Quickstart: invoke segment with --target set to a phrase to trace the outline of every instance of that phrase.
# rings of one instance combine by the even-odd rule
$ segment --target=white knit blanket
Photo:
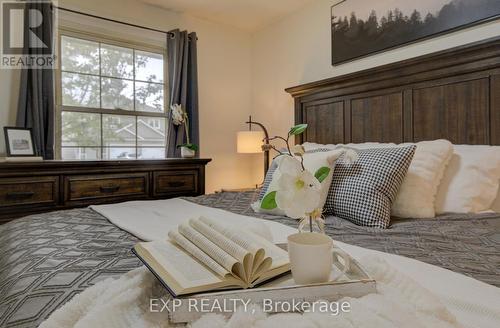
[[[398,327],[475,327],[497,327],[500,317],[498,306],[500,299],[500,292],[487,297],[494,297],[491,306],[456,301],[452,298],[443,298],[420,285],[414,280],[395,268],[377,254],[360,259],[365,268],[377,282],[377,293],[365,296],[358,299],[346,298],[342,300],[351,303],[351,311],[333,316],[327,313],[285,314],[268,315],[255,306],[255,312],[237,312],[229,320],[220,315],[208,314],[191,325],[195,328],[216,327],[235,327],[239,328],[262,327],[275,327],[280,326],[289,328],[302,327],[366,327],[372,328],[381,327],[385,328]],[[109,279],[101,282],[86,290],[54,313],[40,328],[89,328],[104,327],[108,328],[135,327],[170,327],[166,313],[149,313],[149,302],[151,295],[157,294],[152,290],[156,285],[154,276],[145,268],[138,268],[115,280]],[[457,317],[453,312],[458,313],[462,322]]]

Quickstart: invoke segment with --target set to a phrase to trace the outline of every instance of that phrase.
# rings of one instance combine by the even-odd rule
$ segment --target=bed
[[[86,208],[35,215],[16,220],[0,227],[0,248],[2,252],[0,276],[0,327],[36,327],[55,310],[88,287],[108,277],[117,277],[143,264],[129,250],[139,239],[118,228],[92,209]],[[327,233],[336,240],[367,248],[408,257],[457,272],[500,288],[499,246],[500,242],[500,214],[489,214],[476,215],[449,215],[426,221],[409,219],[395,222],[388,230],[361,227],[333,216],[327,217]],[[226,192],[185,199],[198,204],[227,210],[242,215],[257,216],[249,206],[257,196],[258,192]],[[259,214],[261,218],[276,221],[292,227],[298,226],[296,220]]]
[[[496,39],[358,73],[288,89],[295,99],[295,118],[297,123],[307,123],[310,127],[298,142],[341,143],[373,141],[401,143],[440,138],[445,138],[455,143],[500,145],[500,40]],[[108,277],[116,277],[142,265],[129,250],[139,239],[110,223],[106,218],[89,208],[28,216],[0,226],[0,327],[36,327],[58,308],[85,289]],[[405,256],[462,274],[500,288],[500,213],[473,214],[450,214],[427,220],[406,219],[394,221],[389,230],[362,227],[332,216],[326,218],[326,232],[336,240],[370,249]],[[249,205],[257,198],[257,192],[226,192],[186,199],[191,202],[240,214],[276,221],[295,228],[298,222],[289,218],[255,214]]]

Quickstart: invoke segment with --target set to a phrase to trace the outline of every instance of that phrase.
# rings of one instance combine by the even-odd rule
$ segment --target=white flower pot
[[[195,155],[195,151],[186,147],[181,147],[181,157],[184,158],[193,158]]]

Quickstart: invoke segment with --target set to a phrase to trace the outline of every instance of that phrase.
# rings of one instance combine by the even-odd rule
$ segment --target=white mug
[[[346,273],[350,268],[350,257],[344,252],[338,248],[333,249],[333,239],[324,234],[307,232],[305,233],[299,233],[288,236],[288,250],[291,266],[292,275],[294,280],[297,284],[304,284],[323,283],[331,280],[332,266],[335,262],[337,266],[340,266],[342,273]],[[339,257],[343,260],[343,264],[339,261]]]

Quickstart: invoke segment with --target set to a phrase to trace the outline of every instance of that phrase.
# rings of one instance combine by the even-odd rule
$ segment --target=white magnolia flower
[[[280,164],[279,168],[281,175],[278,181],[276,196],[276,203],[278,207],[283,210],[288,217],[295,218],[303,218],[309,213],[318,208],[320,200],[320,183],[308,170],[302,170],[300,163],[297,159],[289,156],[284,156]]]
[[[293,155],[301,156],[305,154],[305,148],[301,145],[295,145],[291,147],[291,151]]]
[[[172,123],[175,125],[179,125],[183,124],[185,119],[184,110],[183,110],[181,105],[179,104],[175,104],[171,106]]]

